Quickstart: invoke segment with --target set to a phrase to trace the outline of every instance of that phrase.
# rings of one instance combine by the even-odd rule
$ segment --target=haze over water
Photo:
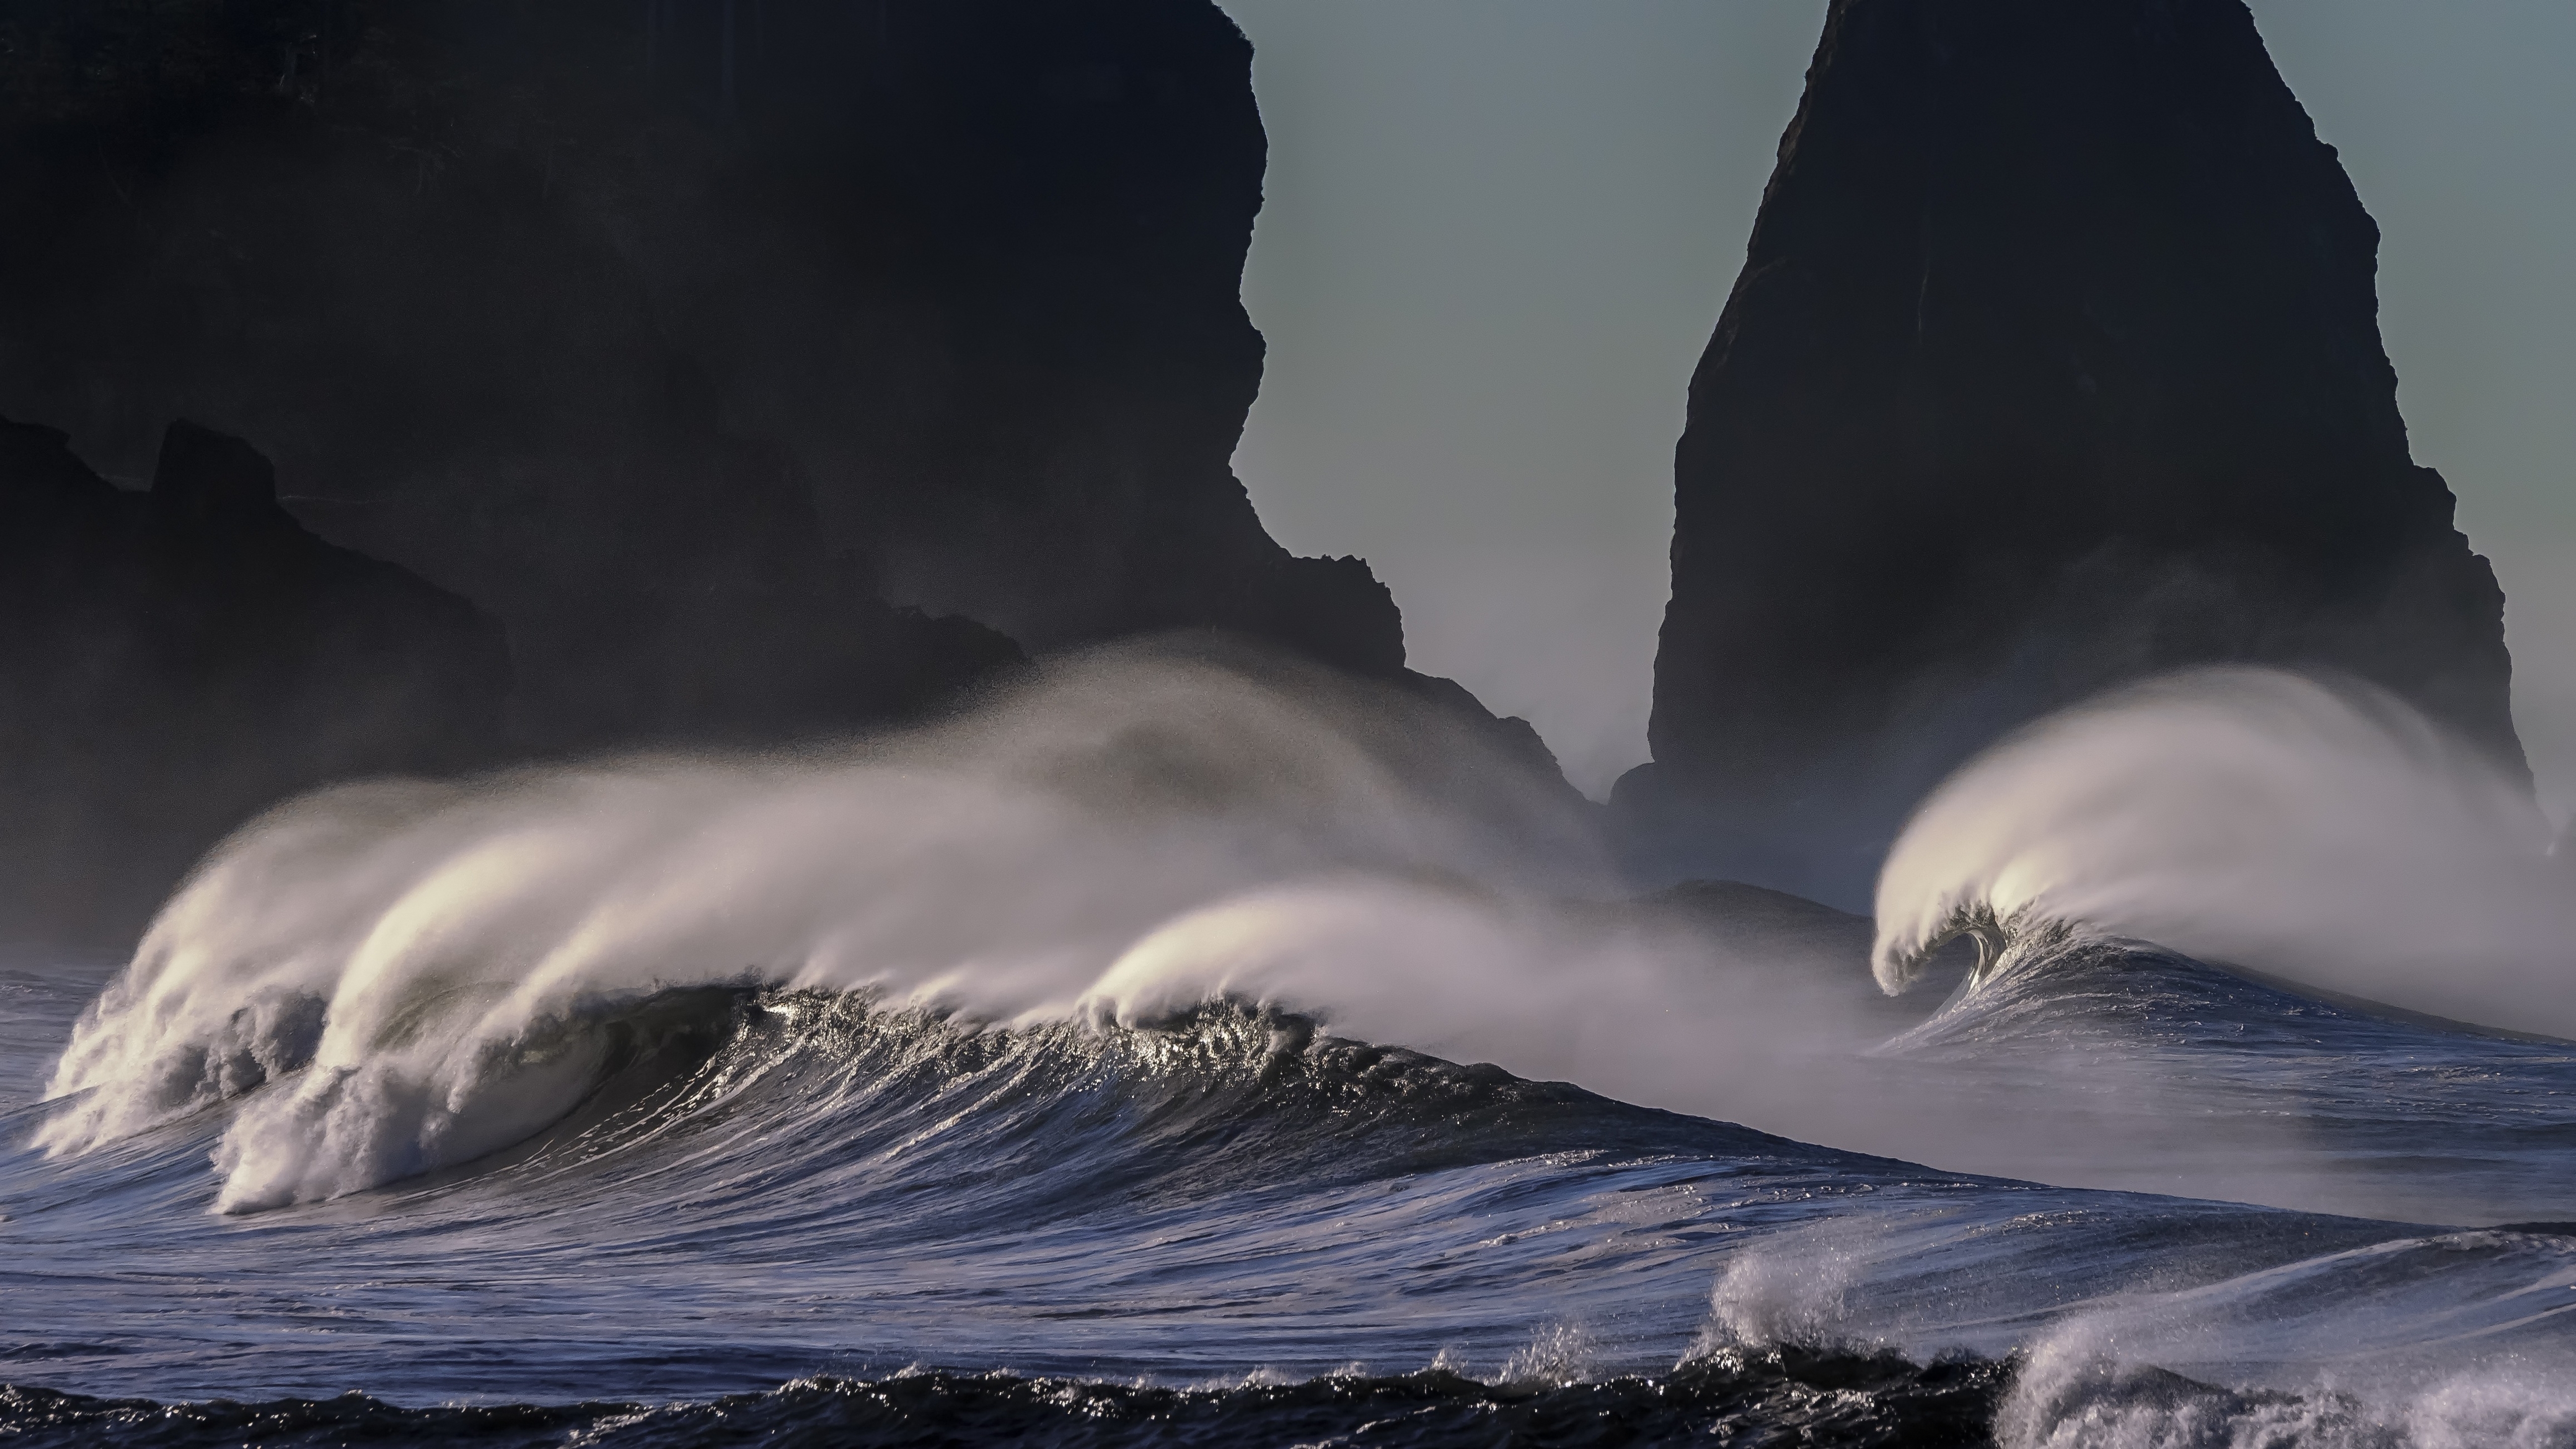
[[[1897,850],[1880,952],[1916,952],[1952,990],[1880,995],[1858,922],[1737,897],[1622,905],[1578,810],[1398,699],[1245,662],[1146,650],[1086,658],[951,726],[790,757],[636,759],[450,787],[355,787],[283,809],[226,845],[114,975],[33,961],[12,970],[1,1194],[17,1380],[115,1396],[323,1400],[356,1383],[387,1404],[739,1399],[728,1415],[857,1431],[973,1403],[1012,1433],[1060,1436],[1095,1418],[1218,1437],[1398,1423],[1436,1439],[1514,1416],[1658,1413],[1678,1424],[1842,1425],[1862,1443],[1987,1421],[2005,1443],[2154,1442],[2188,1424],[2338,1443],[2562,1442],[2576,1430],[2576,1236],[2541,1221],[2568,1200],[2576,1057],[2564,1043],[2354,1005],[2346,991],[2407,992],[2355,938],[2298,958],[2242,960],[2330,991],[2240,976],[2058,914],[2090,862],[2152,882],[2010,783],[2087,752],[2118,758],[2108,802],[2159,810],[2258,741],[2298,754],[2405,868],[2404,828],[2348,788],[2369,777],[2404,811],[2422,723],[2282,676],[2222,676],[2095,712],[1971,770]],[[2237,833],[2255,888],[2160,903],[2198,922],[2312,924],[2295,836]],[[688,1407],[566,1410],[513,1434],[710,1443],[713,1422]],[[2425,1003],[2533,1026],[2564,976],[2492,968],[2481,986],[2432,979]],[[342,1402],[272,1411],[297,1433],[337,1434],[363,1410],[433,1435],[462,1411]],[[2554,907],[2562,897],[2388,879],[2406,909]],[[11,1412],[70,1436],[138,1413],[19,1388]],[[1986,968],[1922,952],[1953,916],[1989,923]],[[2208,880],[2244,884],[2203,835],[2175,842]],[[2010,894],[2015,857],[2059,861],[2064,883]],[[2158,711],[2198,711],[2200,730],[2121,731]],[[222,1416],[174,1409],[173,1433],[221,1435]],[[1447,788],[1413,785],[1424,749],[1447,759]]]

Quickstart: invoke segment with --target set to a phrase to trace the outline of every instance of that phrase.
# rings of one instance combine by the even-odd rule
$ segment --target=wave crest
[[[936,730],[784,756],[626,759],[452,785],[372,784],[333,790],[277,810],[220,847],[162,912],[133,961],[84,1016],[56,1068],[49,1094],[69,1098],[40,1132],[49,1151],[75,1152],[240,1098],[219,1155],[227,1211],[329,1197],[490,1153],[562,1117],[613,1071],[619,1033],[647,1032],[653,1003],[685,990],[762,987],[851,992],[989,1023],[1165,1013],[1231,993],[1323,1006],[1353,973],[1322,948],[1374,940],[1361,966],[1400,976],[1499,937],[1457,898],[1605,890],[1608,877],[1587,819],[1456,720],[1369,687],[1228,662],[1125,649],[1057,668],[1013,698]]]
[[[2019,938],[2026,911],[2002,917],[1990,900],[1975,897],[1954,901],[1929,929],[1904,938],[1891,938],[1883,931],[1873,948],[1871,964],[1874,977],[1888,995],[1899,995],[1926,973],[1935,958],[1953,942],[1963,938],[1972,942],[1977,959],[1966,975],[1965,985],[1972,990],[1997,975]]]
[[[2124,690],[2032,726],[1961,768],[1921,805],[1894,845],[1878,882],[1872,968],[1890,995],[1909,987],[1938,946],[1963,934],[1978,940],[1984,983],[2041,931],[2078,930],[2134,939],[2427,1013],[2492,1025],[2576,1035],[2576,875],[2547,855],[2548,829],[2526,786],[2392,697],[2368,685],[2250,668],[2187,673]]]

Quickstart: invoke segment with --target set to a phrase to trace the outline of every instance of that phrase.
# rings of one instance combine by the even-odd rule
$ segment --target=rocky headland
[[[1613,803],[1644,874],[1727,874],[1856,906],[1904,814],[1944,773],[2012,727],[2120,681],[2179,666],[2231,660],[2337,671],[2387,687],[2519,774],[2499,587],[2458,531],[2445,480],[2412,460],[2376,318],[2376,225],[2271,61],[2240,0],[1835,0],[1732,296],[1696,374],[1677,458],[1673,590],[1657,656],[1651,763],[1622,780]]]
[[[322,780],[674,744],[755,744],[915,717],[1026,658],[1159,630],[1221,630],[1460,709],[1553,772],[1534,733],[1405,668],[1400,616],[1363,561],[1294,558],[1267,535],[1229,461],[1260,380],[1264,347],[1238,296],[1267,161],[1245,39],[1209,0],[955,0],[937,5],[836,0],[326,0],[185,1],[144,7],[25,5],[0,18],[0,186],[36,225],[0,229],[0,413],[64,429],[22,433],[0,478],[8,507],[45,513],[12,547],[47,561],[7,668],[25,746],[0,805],[31,826],[8,862],[12,933],[129,931],[189,858],[260,803]],[[133,513],[166,423],[181,416],[246,441],[275,462],[262,535],[357,569],[357,550],[473,626],[480,671],[397,729],[335,751],[259,712],[254,681],[337,605],[287,587],[190,645],[156,632],[82,715],[25,704],[88,687],[96,650],[70,621],[127,609],[131,572],[73,569],[81,528],[43,499],[66,476],[99,515]],[[132,856],[43,842],[128,831],[132,760],[154,776],[237,780],[152,827],[169,845]],[[284,714],[311,725],[382,694],[332,663]],[[53,882],[97,876],[120,907],[55,912]],[[261,569],[230,532],[190,545],[217,570]],[[405,635],[383,667],[443,648]]]
[[[512,673],[499,624],[473,605],[399,568],[323,542],[279,507],[269,463],[240,441],[182,421],[167,428],[148,490],[123,490],[92,472],[50,427],[0,424],[0,717],[0,793],[9,825],[0,835],[0,917],[12,945],[30,936],[97,942],[129,929],[213,840],[263,807],[310,787],[364,775],[449,773],[500,757]]]

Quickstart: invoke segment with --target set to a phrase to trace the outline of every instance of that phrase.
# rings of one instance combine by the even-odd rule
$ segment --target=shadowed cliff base
[[[334,780],[657,746],[763,746],[916,718],[1023,658],[1169,630],[1241,637],[1430,699],[1553,774],[1533,732],[1406,668],[1399,613],[1362,560],[1294,558],[1268,537],[1227,463],[1260,379],[1263,347],[1237,296],[1266,161],[1245,40],[1208,0],[970,0],[957,4],[579,0],[536,8],[494,0],[192,0],[123,9],[41,0],[0,15],[0,181],[41,224],[0,235],[0,410],[67,428],[18,433],[0,495],[46,520],[15,540],[46,571],[23,577],[8,791],[42,826],[0,890],[10,934],[118,937],[221,831],[294,790]],[[263,613],[226,612],[141,564],[83,572],[86,526],[57,519],[57,479],[102,516],[127,513],[171,416],[256,441],[255,531],[131,521],[107,549],[141,556],[182,535],[199,572],[246,580]],[[255,562],[292,537],[297,554],[392,580],[474,624],[478,666],[413,667],[426,635],[342,650],[335,601]],[[427,702],[383,706],[381,674]]]
[[[61,424],[109,476],[139,476],[162,421],[187,415],[255,440],[277,460],[288,507],[323,534],[473,598],[503,619],[522,666],[521,730],[552,748],[619,743],[646,727],[694,643],[666,599],[822,587],[977,620],[1037,652],[1174,626],[1230,628],[1365,674],[1391,675],[1404,660],[1394,603],[1359,560],[1295,560],[1267,536],[1227,463],[1260,379],[1263,346],[1237,298],[1266,156],[1243,37],[1207,0],[971,0],[960,4],[581,0],[535,8],[493,0],[272,0],[105,9],[65,2],[18,6],[4,22],[0,182],[47,223],[0,239],[0,408]]]
[[[1658,653],[1652,763],[1623,780],[1614,800],[1646,874],[1725,873],[1855,904],[1905,811],[1954,765],[2013,726],[2122,680],[2190,664],[2231,660],[2328,669],[2383,684],[2527,779],[2509,714],[2501,591],[2452,523],[2452,497],[2438,474],[2412,464],[2375,318],[2376,226],[2269,59],[2239,0],[2115,0],[2075,7],[2029,0],[1837,0],[1769,185],[1745,266],[1697,373],[1677,461],[1673,591]]]
[[[11,824],[0,850],[0,915],[12,940],[37,935],[100,943],[130,932],[199,853],[237,822],[290,793],[352,775],[449,771],[487,762],[500,751],[510,672],[500,627],[475,607],[403,570],[321,542],[278,507],[267,461],[240,442],[183,422],[168,428],[149,492],[122,491],[87,469],[56,430],[0,421],[0,648],[0,804]]]
[[[115,950],[131,939],[182,874],[222,837],[267,808],[319,786],[380,776],[457,777],[557,756],[510,726],[521,702],[501,627],[466,600],[312,535],[278,505],[270,463],[246,443],[183,421],[169,427],[149,491],[122,490],[87,468],[55,429],[0,421],[0,604],[15,623],[0,652],[0,805],[15,825],[0,861],[0,942]],[[675,599],[673,616],[698,648],[662,656],[661,693],[619,701],[630,748],[717,747],[718,757],[755,758],[921,721],[1009,693],[1029,662],[1009,639],[964,619],[931,617],[829,587],[801,595],[783,581],[755,594]],[[1215,629],[1169,631],[1128,648],[1132,655],[1187,663],[1308,699],[1380,712],[1408,786],[1465,803],[1502,788],[1531,790],[1587,837],[1598,810],[1569,787],[1525,721],[1494,718],[1456,683],[1407,671],[1367,681]]]

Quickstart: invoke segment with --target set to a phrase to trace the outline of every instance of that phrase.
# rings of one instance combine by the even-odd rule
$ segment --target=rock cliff
[[[1944,772],[2010,727],[2124,678],[2225,659],[2331,669],[2378,681],[2520,772],[2497,583],[2452,524],[2453,497],[2437,473],[2413,464],[2375,314],[2376,226],[2272,63],[2239,0],[1835,0],[1735,287],[1695,378],[1677,460],[1672,599],[1660,639],[1649,764],[1622,782],[1615,803],[1647,870],[1727,874],[1856,905],[1903,814]]]
[[[45,821],[0,863],[0,932],[51,931],[62,919],[127,928],[215,834],[287,792],[352,774],[443,769],[636,745],[772,742],[915,715],[1030,653],[1168,629],[1226,631],[1390,684],[1482,723],[1505,748],[1553,770],[1525,724],[1494,720],[1454,685],[1407,672],[1394,602],[1359,559],[1295,559],[1266,534],[1228,464],[1262,374],[1262,343],[1238,297],[1266,160],[1245,39],[1209,0],[188,0],[124,7],[41,0],[0,11],[0,188],[30,225],[0,228],[0,411],[67,428],[13,433],[9,507],[44,517],[9,545],[35,571],[12,584],[13,696],[1,806]],[[255,439],[277,466],[230,442],[206,492],[162,457],[148,510],[135,490],[172,415]],[[70,889],[101,897],[66,914],[41,907]]]
[[[438,773],[490,762],[500,749],[510,667],[499,626],[471,605],[403,571],[319,541],[277,506],[269,464],[240,441],[182,422],[168,428],[148,493],[121,490],[90,471],[53,429],[0,421],[0,701],[0,915],[10,940],[107,942],[132,929],[200,852],[247,816],[287,795],[330,781],[384,773]]]
[[[757,635],[779,669],[794,669],[823,617],[875,600],[976,620],[1037,651],[1165,627],[1223,626],[1376,676],[1403,664],[1394,604],[1358,560],[1295,560],[1266,536],[1228,462],[1260,377],[1263,347],[1237,296],[1266,158],[1244,39],[1208,0],[560,0],[183,0],[149,7],[26,5],[0,21],[0,186],[44,225],[0,234],[0,408],[63,425],[108,474],[136,474],[162,419],[186,414],[255,439],[277,459],[289,507],[322,533],[475,599],[507,624],[521,675],[513,728],[535,750],[773,731],[807,712],[744,684],[740,641]],[[899,651],[927,659],[960,642],[913,620]],[[992,651],[969,639],[951,670],[969,672]]]

